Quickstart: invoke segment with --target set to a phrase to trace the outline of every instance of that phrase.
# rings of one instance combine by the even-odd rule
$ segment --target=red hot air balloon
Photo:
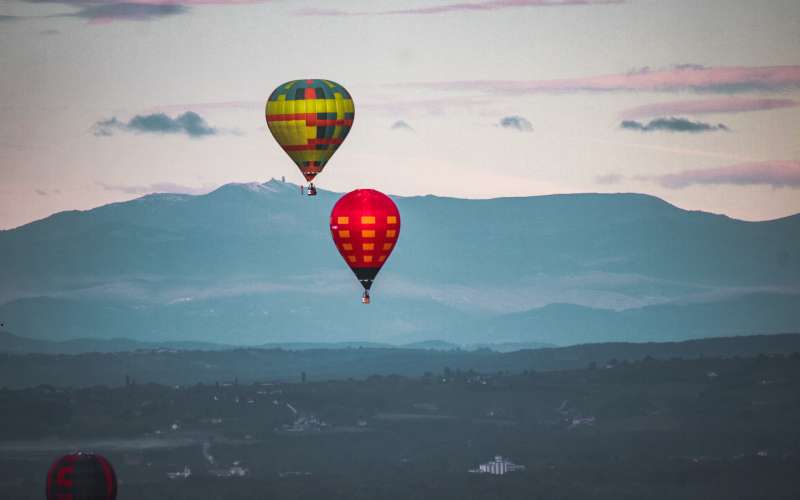
[[[115,500],[117,495],[117,485],[116,476],[110,463],[102,456],[89,453],[77,452],[63,456],[50,467],[47,477],[46,499],[51,500]]]
[[[400,231],[400,214],[395,204],[389,197],[378,191],[371,189],[359,189],[342,196],[334,206],[331,213],[330,224],[331,233],[337,248],[364,288],[362,302],[366,304],[370,303],[369,290],[377,274],[395,247]]]

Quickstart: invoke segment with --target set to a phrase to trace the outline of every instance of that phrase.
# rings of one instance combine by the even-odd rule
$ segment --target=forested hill
[[[502,353],[489,350],[465,351],[459,350],[443,351],[416,349],[377,348],[314,349],[296,351],[279,349],[242,349],[218,351],[182,351],[165,349],[110,353],[93,353],[76,355],[0,354],[0,379],[6,387],[28,387],[42,384],[60,386],[122,385],[128,377],[140,383],[183,384],[227,382],[251,383],[256,381],[299,380],[304,372],[309,380],[320,380],[395,374],[413,376],[450,371],[474,371],[484,373],[577,369],[592,366],[602,369],[616,364],[651,358],[657,359],[773,355],[790,355],[800,352],[800,334],[785,334],[696,340],[673,343],[618,343],[590,344],[561,348],[545,348]]]

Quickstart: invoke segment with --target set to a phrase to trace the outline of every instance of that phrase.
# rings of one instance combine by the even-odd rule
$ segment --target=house
[[[470,473],[502,475],[512,472],[525,470],[525,466],[516,464],[500,455],[496,455],[493,461],[481,464],[479,464],[478,468],[469,470]]]
[[[187,466],[185,466],[183,471],[181,472],[168,472],[166,476],[170,479],[186,479],[191,476],[191,469]]]
[[[246,477],[249,473],[249,469],[242,467],[239,461],[235,461],[232,466],[226,469],[217,469],[209,470],[209,473],[217,477]]]

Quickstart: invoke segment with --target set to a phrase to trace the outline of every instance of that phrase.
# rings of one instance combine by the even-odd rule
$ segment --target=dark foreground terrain
[[[800,353],[688,359],[642,359],[631,362],[604,361],[578,370],[484,373],[443,367],[420,377],[372,376],[357,380],[244,383],[235,379],[218,383],[171,386],[133,382],[113,388],[100,386],[72,389],[50,386],[0,391],[0,497],[7,499],[41,499],[47,465],[62,452],[86,448],[105,454],[116,467],[120,483],[118,499],[343,499],[712,499],[800,499]],[[467,472],[500,454],[527,468],[502,476]],[[168,478],[167,473],[186,471],[189,477]]]

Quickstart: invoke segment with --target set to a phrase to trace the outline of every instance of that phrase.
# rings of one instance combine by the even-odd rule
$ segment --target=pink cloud
[[[621,113],[621,117],[626,119],[681,114],[693,114],[734,113],[788,108],[800,106],[800,101],[788,99],[744,98],[723,97],[722,98],[665,102],[644,105],[628,109]]]
[[[495,0],[493,1],[470,2],[446,4],[438,6],[420,8],[404,9],[391,11],[381,12],[381,14],[389,15],[406,14],[436,14],[457,11],[488,11],[512,8],[529,7],[568,6],[578,5],[611,4],[623,3],[623,0]]]
[[[336,9],[324,9],[314,8],[297,11],[297,15],[310,16],[350,16],[373,15],[425,15],[445,13],[459,11],[490,11],[513,8],[528,7],[548,7],[616,4],[625,3],[627,0],[492,0],[490,1],[465,2],[445,4],[436,6],[372,12],[354,11],[344,11]]]
[[[130,2],[142,4],[163,5],[177,4],[182,5],[229,5],[246,4],[265,3],[273,0],[113,0],[107,3],[126,3]]]
[[[50,0],[54,3],[77,6],[133,4],[142,5],[182,5],[186,6],[197,5],[227,5],[250,4],[271,2],[273,0]]]
[[[675,174],[669,174],[651,178],[663,186],[672,189],[679,189],[694,185],[718,185],[722,184],[735,185],[767,185],[777,188],[789,187],[794,188],[800,188],[800,161],[766,161],[746,163],[709,169],[686,170]]]
[[[777,91],[800,88],[800,65],[761,67],[720,67],[712,68],[684,65],[665,70],[652,70],[648,68],[623,74],[602,75],[570,79],[536,80],[486,80],[406,83],[397,86],[435,89],[440,90],[467,90],[498,94],[511,94],[515,95],[531,93],[593,91],[607,92],[616,91],[642,91],[665,92],[690,91],[699,92],[729,93],[753,91]]]

